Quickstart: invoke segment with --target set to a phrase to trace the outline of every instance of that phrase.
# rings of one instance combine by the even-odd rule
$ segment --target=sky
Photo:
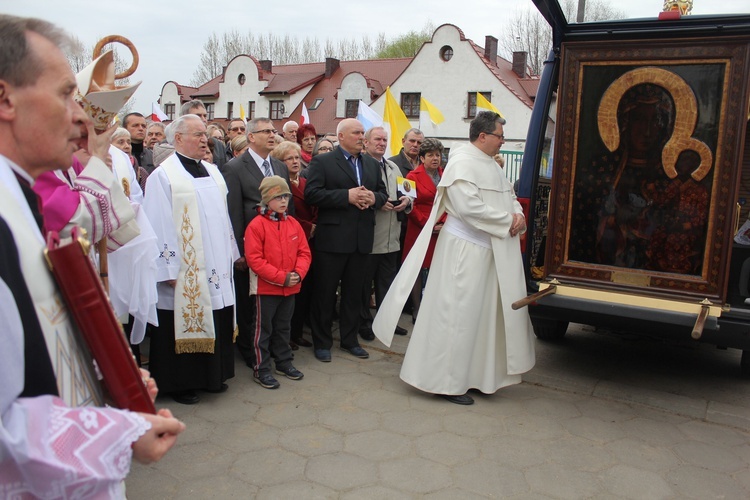
[[[271,33],[277,36],[317,37],[322,46],[326,40],[361,39],[366,33],[372,41],[380,32],[390,39],[413,30],[420,31],[429,22],[436,27],[446,23],[454,24],[464,32],[465,36],[482,46],[487,34],[502,39],[504,24],[521,9],[536,9],[530,0],[411,0],[407,3],[402,0],[354,1],[320,3],[265,2],[251,1],[222,2],[159,0],[142,1],[80,0],[0,0],[0,12],[22,16],[39,17],[54,23],[76,36],[87,46],[92,47],[102,37],[113,34],[121,35],[131,40],[139,52],[140,65],[130,82],[144,81],[136,93],[133,110],[148,115],[151,111],[151,102],[157,101],[164,84],[171,80],[181,84],[189,84],[199,63],[202,46],[212,32],[220,34],[233,29],[258,35]],[[694,0],[693,14],[750,12],[750,0]],[[627,13],[630,18],[655,17],[662,8],[663,0],[627,0]],[[127,48],[119,52],[128,62]]]

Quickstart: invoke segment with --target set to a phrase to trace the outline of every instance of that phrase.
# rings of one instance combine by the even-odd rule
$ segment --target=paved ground
[[[739,378],[739,353],[691,343],[684,345],[597,333],[582,327],[573,328],[562,343],[537,343],[537,364],[520,385],[506,388],[491,396],[475,394],[476,404],[464,408],[412,389],[397,378],[408,338],[397,338],[389,351],[377,341],[367,344],[372,358],[362,361],[335,349],[331,364],[316,362],[310,349],[299,350],[295,364],[306,376],[299,382],[280,378],[281,389],[270,391],[251,381],[251,373],[238,358],[237,373],[225,395],[203,394],[201,404],[185,407],[165,398],[157,402],[168,407],[189,426],[176,447],[162,462],[148,466],[135,465],[127,482],[129,499],[319,498],[374,499],[426,498],[441,499],[504,498],[709,498],[750,499],[750,382]],[[404,315],[401,326],[411,326]]]

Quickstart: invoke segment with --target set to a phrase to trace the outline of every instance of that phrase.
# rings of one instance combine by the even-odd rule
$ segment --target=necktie
[[[264,160],[262,164],[262,167],[264,171],[264,175],[265,177],[269,177],[273,176],[273,172],[269,163],[268,160]]]
[[[349,158],[351,164],[354,171],[358,186],[359,185],[361,185],[359,172],[357,164],[357,158],[353,155],[352,154]]]

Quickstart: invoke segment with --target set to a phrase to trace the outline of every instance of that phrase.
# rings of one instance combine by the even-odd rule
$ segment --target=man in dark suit
[[[421,145],[424,140],[424,134],[418,128],[412,128],[407,131],[402,139],[402,148],[398,155],[392,156],[388,160],[393,162],[399,167],[402,177],[406,177],[408,173],[419,165],[419,150]]]
[[[255,364],[254,346],[255,326],[255,303],[249,295],[249,272],[245,257],[244,240],[245,228],[258,213],[257,208],[261,201],[260,184],[265,177],[276,175],[283,177],[290,185],[288,170],[285,164],[271,157],[270,153],[274,149],[276,131],[271,120],[267,118],[255,118],[247,124],[249,149],[240,156],[226,163],[223,172],[228,188],[228,208],[241,258],[235,262],[234,275],[237,307],[237,320],[239,331],[237,346],[246,363],[253,368]],[[288,213],[294,214],[293,202],[291,200]]]
[[[327,362],[331,361],[332,333],[332,315],[335,305],[337,285],[341,282],[340,329],[341,340],[340,347],[354,356],[365,359],[370,356],[357,342],[361,296],[365,275],[365,268],[373,245],[375,213],[387,200],[388,195],[377,162],[369,156],[361,155],[365,133],[363,125],[355,119],[344,119],[337,129],[339,145],[334,151],[313,157],[308,169],[305,197],[307,203],[318,207],[318,219],[316,228],[314,292],[311,322],[315,356],[320,361]]]

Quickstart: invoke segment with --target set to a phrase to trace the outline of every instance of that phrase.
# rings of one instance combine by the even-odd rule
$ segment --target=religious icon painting
[[[555,166],[550,215],[556,220],[547,245],[547,276],[625,291],[634,289],[658,296],[682,296],[721,299],[726,292],[725,259],[736,229],[736,188],[746,116],[742,110],[748,105],[750,42],[739,39],[735,41],[702,42],[699,47],[684,39],[655,45],[636,41],[624,42],[608,52],[590,43],[569,43],[562,51],[561,88],[568,89],[560,97],[556,135]]]

